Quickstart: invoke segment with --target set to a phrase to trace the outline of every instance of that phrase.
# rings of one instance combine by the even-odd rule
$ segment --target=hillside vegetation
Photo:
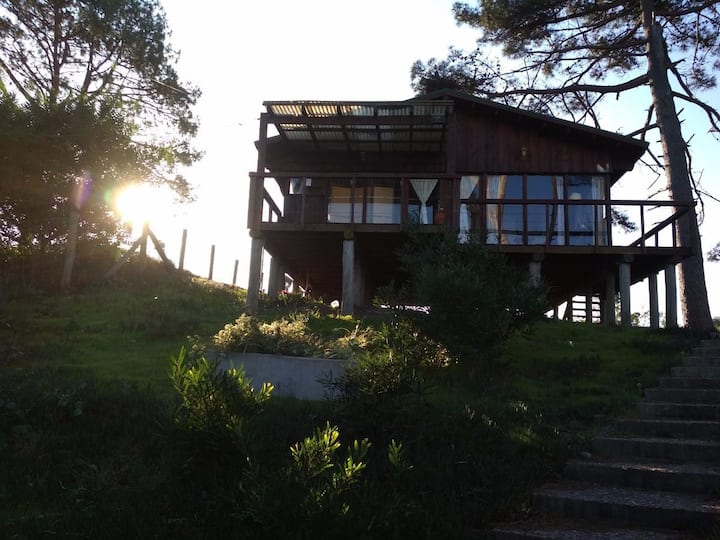
[[[513,339],[492,361],[469,373],[442,358],[442,349],[379,314],[360,320],[339,317],[327,306],[295,297],[266,302],[256,325],[274,324],[277,329],[302,320],[302,329],[292,338],[319,343],[339,342],[331,356],[343,351],[356,357],[356,378],[337,390],[338,401],[306,403],[251,393],[241,372],[222,380],[205,369],[197,352],[218,342],[224,328],[241,318],[245,292],[151,267],[68,295],[10,295],[0,307],[0,430],[0,526],[9,537],[80,536],[213,538],[228,534],[251,538],[307,538],[322,533],[323,537],[405,538],[476,537],[494,521],[525,512],[532,487],[556,475],[562,461],[614,415],[633,410],[643,391],[673,364],[692,338],[683,332],[669,333],[543,321]]]

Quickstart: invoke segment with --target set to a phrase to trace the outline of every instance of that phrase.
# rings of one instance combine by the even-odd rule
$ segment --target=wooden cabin
[[[343,313],[369,302],[377,288],[398,277],[397,250],[404,240],[408,223],[428,232],[453,231],[461,242],[471,235],[529,268],[532,279],[542,278],[549,286],[549,309],[567,302],[566,318],[572,318],[572,298],[584,297],[583,318],[615,322],[615,295],[621,292],[623,321],[630,319],[629,285],[650,277],[651,321],[657,326],[657,274],[665,271],[668,325],[676,322],[674,266],[691,252],[677,245],[675,231],[677,221],[692,218],[691,203],[612,199],[612,187],[622,175],[631,170],[646,150],[646,142],[452,91],[443,91],[405,101],[373,102],[326,102],[308,101],[266,102],[260,121],[257,170],[250,174],[248,225],[252,239],[248,301],[249,311],[257,309],[263,249],[272,256],[268,292],[273,295],[283,288],[286,274],[317,296],[341,300]],[[639,229],[634,238],[620,237],[612,224],[613,209],[624,211],[637,222]]]

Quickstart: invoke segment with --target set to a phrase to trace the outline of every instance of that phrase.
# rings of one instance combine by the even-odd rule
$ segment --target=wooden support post
[[[666,306],[666,319],[665,328],[677,328],[677,296],[676,273],[676,269],[675,264],[668,264],[665,269]]]
[[[262,262],[263,240],[262,236],[252,236],[251,247],[246,305],[246,310],[251,314],[257,314],[259,305],[259,293],[261,285],[262,269]]]
[[[183,271],[184,267],[184,262],[186,249],[187,233],[187,229],[183,229],[182,236],[180,253],[178,267],[178,271]]]
[[[239,262],[237,258],[234,262],[234,268],[233,273],[232,286],[234,287],[236,286],[238,269]]]
[[[648,276],[649,292],[650,322],[650,327],[653,329],[659,329],[659,314],[658,291],[657,274],[653,273]]]
[[[592,324],[593,320],[593,294],[591,289],[585,294],[585,322]]]
[[[140,249],[140,256],[143,261],[147,258],[147,243],[149,227],[149,224],[146,220],[143,225],[141,238]]]
[[[631,284],[631,267],[629,262],[621,262],[619,265],[619,284],[621,308],[621,322],[622,326],[631,326],[630,288]]]
[[[174,269],[174,265],[172,263],[168,258],[165,253],[163,246],[154,234],[148,227],[147,231],[148,235],[152,242],[156,250],[162,261],[165,265],[167,269],[172,270]]]
[[[555,320],[559,320],[559,306],[557,305],[556,304],[553,308],[553,319]]]
[[[345,315],[352,315],[354,310],[354,289],[355,285],[354,272],[355,268],[354,261],[354,240],[351,233],[346,235],[343,241],[342,264],[342,288],[341,313]]]
[[[364,305],[365,293],[365,288],[364,275],[362,271],[362,268],[357,258],[354,261],[354,292],[353,296],[354,300],[354,304],[361,307]]]
[[[535,286],[539,286],[541,281],[541,270],[542,264],[540,260],[534,260],[529,263],[529,278],[531,285]]]
[[[215,244],[211,245],[210,262],[209,269],[208,280],[212,280],[213,278],[214,263],[215,253]]]
[[[615,284],[615,271],[611,271],[606,275],[605,284],[605,294],[604,292],[602,311],[604,324],[612,326],[616,325],[615,304],[616,297]]]
[[[284,270],[280,264],[276,257],[271,257],[268,281],[268,295],[271,297],[277,297],[284,288]]]

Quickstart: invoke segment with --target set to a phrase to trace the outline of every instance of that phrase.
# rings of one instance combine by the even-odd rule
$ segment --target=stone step
[[[720,443],[712,441],[689,439],[651,438],[595,437],[592,441],[592,451],[594,455],[605,459],[618,460],[627,458],[671,461],[678,463],[720,463]]]
[[[704,366],[680,366],[671,368],[671,375],[679,377],[688,377],[711,378],[720,378],[720,367]]]
[[[665,530],[645,530],[613,527],[603,528],[583,521],[563,520],[541,520],[537,519],[519,523],[507,524],[497,527],[490,538],[497,540],[687,540],[691,538],[701,538],[686,532],[680,533],[675,531]]]
[[[700,404],[692,403],[688,404],[660,402],[640,402],[638,409],[641,415],[647,418],[661,418],[676,419],[699,420],[709,420],[716,421],[720,420],[720,405],[716,404]]]
[[[710,465],[663,463],[654,462],[642,463],[576,460],[571,460],[566,465],[564,477],[573,480],[642,489],[688,493],[707,494],[711,495],[720,493],[720,467]]]
[[[674,388],[654,388],[645,390],[647,400],[651,402],[691,403],[720,403],[720,389],[696,389],[684,388],[680,389]]]
[[[716,367],[720,367],[720,356],[709,356],[703,355],[701,356],[687,356],[683,358],[683,366],[689,366],[687,367],[697,366]]]
[[[642,437],[659,437],[680,439],[684,438],[708,440],[720,440],[720,421],[653,419],[620,419],[613,426],[613,433],[629,434]]]
[[[720,389],[720,378],[709,378],[687,377],[677,377],[669,376],[660,378],[659,383],[659,387],[666,388],[679,388]]]
[[[644,527],[677,530],[709,530],[717,525],[720,514],[720,500],[713,497],[603,486],[578,482],[568,482],[544,487],[535,491],[533,495],[534,506],[537,510],[555,515],[573,519],[584,519],[627,527]]]

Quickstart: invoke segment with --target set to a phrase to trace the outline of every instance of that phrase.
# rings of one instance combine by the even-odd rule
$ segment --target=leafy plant
[[[499,253],[487,250],[476,239],[470,238],[467,243],[459,243],[454,236],[412,235],[400,256],[409,275],[408,295],[413,304],[427,308],[422,310],[399,307],[398,315],[410,320],[426,335],[442,344],[465,364],[469,366],[477,365],[479,361],[489,361],[512,335],[542,315],[545,299],[541,288],[531,283],[526,273],[512,264]]]
[[[177,356],[172,358],[171,371],[170,375],[174,386],[180,396],[182,401],[175,417],[176,423],[182,428],[189,431],[207,433],[216,435],[231,434],[240,435],[246,421],[260,412],[264,403],[269,399],[273,389],[272,384],[265,382],[257,393],[253,388],[252,384],[242,368],[232,369],[225,372],[218,369],[218,361],[208,361],[204,356],[194,361],[189,359],[183,346]]]

